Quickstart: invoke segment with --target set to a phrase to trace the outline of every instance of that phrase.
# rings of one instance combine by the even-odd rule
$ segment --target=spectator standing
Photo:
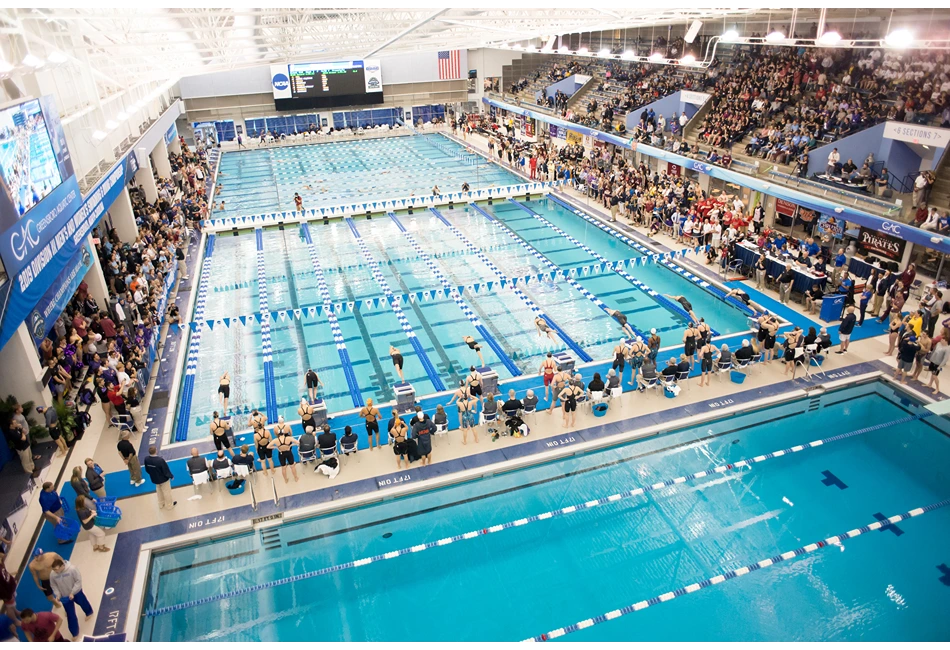
[[[28,608],[23,610],[20,615],[21,625],[28,642],[37,642],[64,641],[66,640],[58,630],[62,618],[53,612],[41,612],[37,613]]]
[[[67,626],[74,640],[79,634],[79,624],[75,609],[77,603],[86,615],[86,620],[92,617],[93,609],[82,589],[82,578],[78,569],[67,561],[60,558],[53,562],[50,583],[55,596],[63,606],[67,619]]]
[[[86,471],[85,469],[85,477],[91,491],[98,497],[105,497],[106,493],[104,485],[105,481],[102,471],[91,457],[85,460]]]
[[[158,449],[154,446],[149,447],[149,457],[146,458],[143,464],[151,480],[156,487],[156,492],[160,510],[171,509],[178,503],[172,499],[171,487],[170,482],[174,477],[166,461],[158,455]]]
[[[120,440],[117,446],[117,450],[122,460],[129,470],[131,484],[137,487],[142,485],[146,481],[142,478],[141,467],[135,448],[130,441],[131,434],[127,431],[123,431],[120,436]]]

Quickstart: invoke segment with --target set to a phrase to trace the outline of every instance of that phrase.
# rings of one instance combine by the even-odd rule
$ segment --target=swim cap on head
[[[650,333],[655,335],[657,332],[656,328],[652,328]]]

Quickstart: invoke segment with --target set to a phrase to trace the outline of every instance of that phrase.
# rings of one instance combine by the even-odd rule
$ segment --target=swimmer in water
[[[608,315],[614,318],[620,325],[625,334],[632,338],[636,336],[636,333],[627,321],[627,317],[620,311],[611,309],[607,309],[606,311]]]
[[[463,182],[462,186],[461,187],[461,191],[466,192],[470,191],[470,186],[467,182]]]
[[[545,335],[552,341],[557,342],[555,335],[547,321],[543,317],[539,316],[535,318],[535,323],[539,337]]]
[[[463,342],[467,344],[470,349],[476,352],[483,367],[486,366],[482,355],[480,346],[476,340],[471,336],[467,335],[463,338]]]
[[[228,403],[230,392],[230,384],[231,380],[227,371],[220,377],[218,392],[222,406],[222,410],[226,413],[228,410]]]
[[[399,349],[391,345],[389,351],[393,364],[399,376],[400,380],[404,382],[403,367],[403,357],[400,352]]]
[[[694,323],[699,322],[700,319],[695,315],[691,304],[684,296],[678,295],[677,296],[666,294],[662,294],[666,297],[679,303],[688,314]]]

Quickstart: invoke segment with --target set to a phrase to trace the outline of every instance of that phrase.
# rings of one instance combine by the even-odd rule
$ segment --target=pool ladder
[[[263,528],[261,531],[261,538],[262,546],[265,551],[270,551],[278,549],[282,546],[280,527],[274,526],[273,527]]]

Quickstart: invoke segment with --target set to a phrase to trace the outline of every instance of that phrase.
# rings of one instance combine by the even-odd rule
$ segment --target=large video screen
[[[271,66],[272,87],[277,110],[292,110],[378,104],[383,102],[383,91],[379,60],[350,61],[317,63],[299,63]]]
[[[0,110],[0,181],[2,185],[2,200],[4,221],[2,225],[5,229],[39,203],[73,173],[65,144],[52,136],[40,99],[36,99]]]

